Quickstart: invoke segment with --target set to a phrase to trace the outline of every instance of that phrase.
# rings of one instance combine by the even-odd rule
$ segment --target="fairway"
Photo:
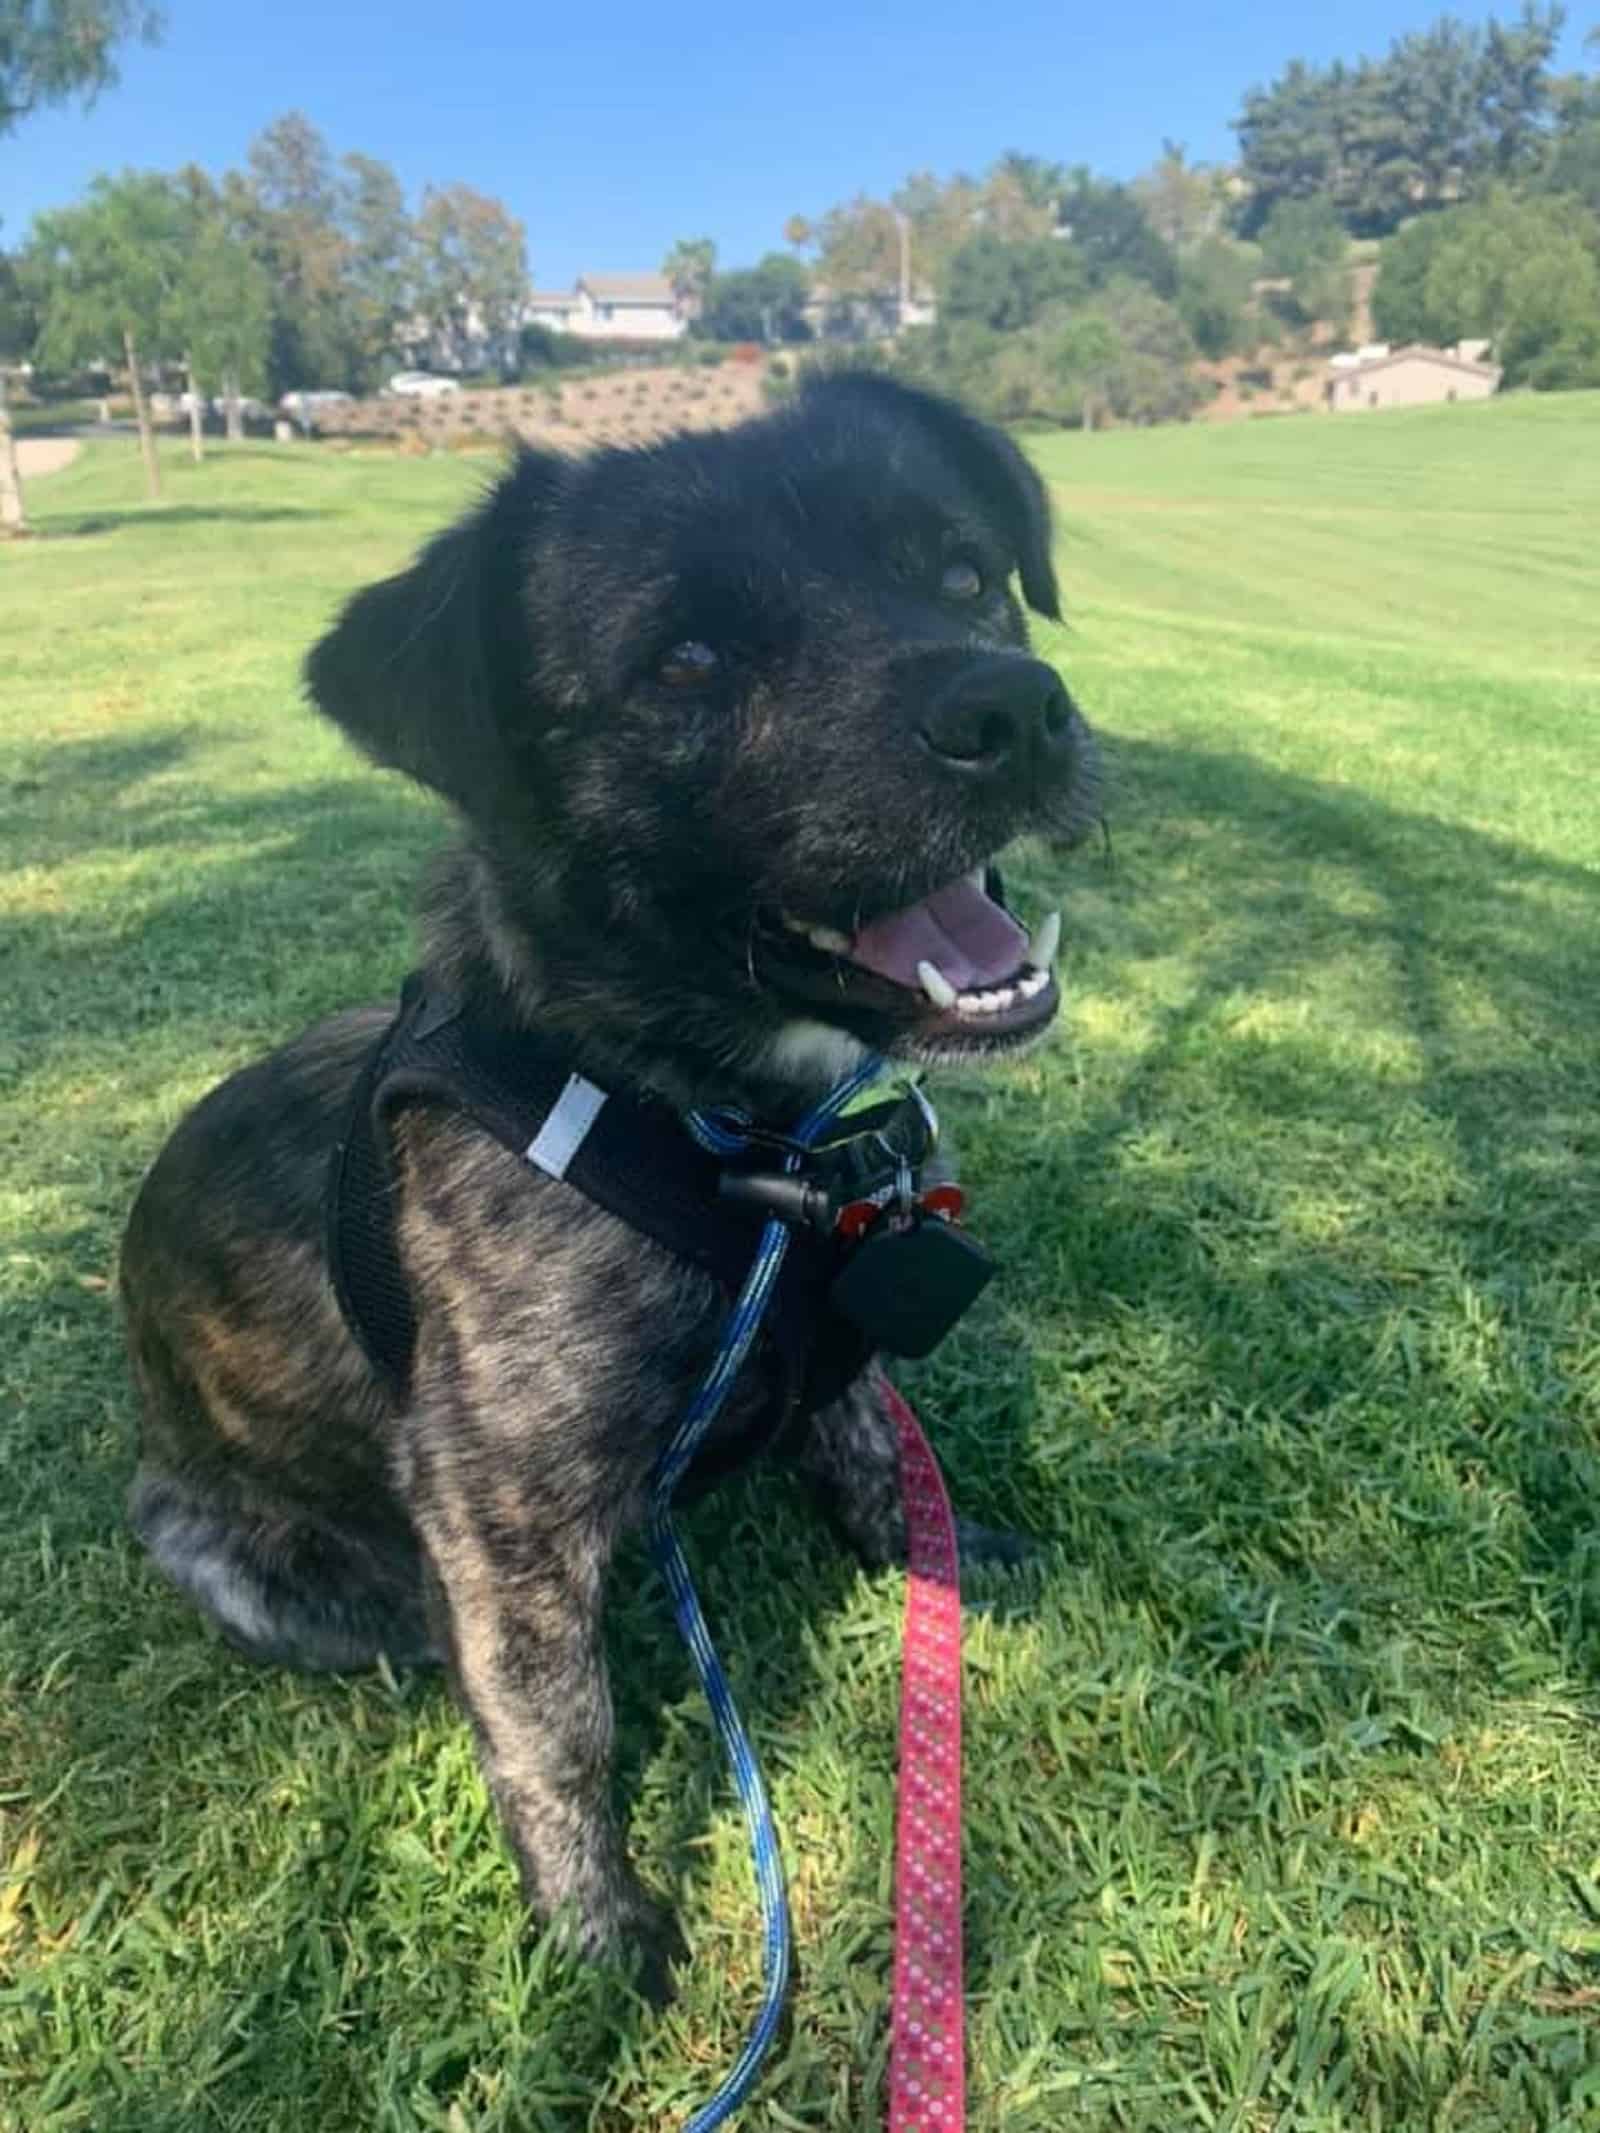
[[[1025,851],[1007,877],[1029,912],[1063,903],[1065,1014],[1048,1048],[989,1084],[946,1088],[978,1231],[1006,1270],[936,1359],[904,1375],[965,1513],[1050,1542],[1034,1569],[972,1580],[967,1653],[969,2081],[973,2133],[1567,2133],[1600,2117],[1600,394],[1393,414],[1030,439],[1057,504],[1067,624],[1043,633],[1108,751],[1110,852]],[[408,966],[413,887],[446,829],[439,809],[357,761],[297,700],[298,659],[346,591],[395,565],[474,493],[493,462],[261,447],[166,460],[167,501],[145,506],[133,446],[98,444],[28,495],[42,538],[0,552],[0,2133],[668,2133],[734,2058],[759,1992],[759,1932],[740,1819],[705,1710],[640,1550],[622,1563],[610,1625],[623,1783],[643,1875],[678,1904],[694,1959],[666,2018],[528,1939],[465,1728],[438,1678],[310,1680],[243,1666],[149,1572],[119,1523],[134,1423],[108,1283],[125,1208],[166,1131],[218,1076],[325,1010],[393,988]],[[762,1474],[685,1519],[705,1603],[774,1794],[800,1945],[792,2026],[743,2122],[750,2132],[867,2133],[882,2123],[901,1581],[858,1576],[783,1478]]]

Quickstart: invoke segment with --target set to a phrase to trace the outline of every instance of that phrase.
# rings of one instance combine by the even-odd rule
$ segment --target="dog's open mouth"
[[[763,928],[760,939],[762,972],[779,990],[820,1010],[853,1010],[849,1019],[869,1025],[873,1036],[905,1035],[933,1045],[986,1050],[1027,1038],[1049,1023],[1060,1004],[1054,969],[1060,938],[1060,915],[1053,911],[1029,934],[1005,906],[995,870],[982,865],[914,904],[863,924],[852,936],[788,913]]]

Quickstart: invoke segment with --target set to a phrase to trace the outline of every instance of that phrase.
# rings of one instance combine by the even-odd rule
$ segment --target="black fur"
[[[1092,744],[1053,672],[1030,661],[1012,573],[1036,610],[1057,612],[1045,491],[1016,447],[954,407],[875,377],[832,377],[745,428],[575,461],[524,453],[470,518],[434,541],[410,570],[357,596],[307,666],[314,699],[371,757],[432,785],[460,810],[466,841],[432,889],[425,936],[429,969],[484,1010],[563,1033],[595,1081],[647,1085],[679,1105],[733,1101],[787,1121],[872,1044],[909,1059],[1004,1052],[1038,1034],[1056,996],[984,1026],[796,941],[790,917],[847,934],[971,872],[1023,829],[1074,832],[1094,815]],[[709,1281],[449,1115],[408,1111],[399,1136],[398,1238],[419,1322],[411,1392],[397,1403],[374,1380],[338,1314],[321,1249],[323,1176],[356,1071],[382,1020],[371,1010],[332,1019],[216,1090],[180,1127],[141,1190],[123,1247],[122,1292],[145,1420],[133,1520],[163,1568],[253,1655],[333,1668],[437,1654],[450,1663],[533,1906],[568,1909],[586,1949],[637,1936],[659,1955],[671,1936],[628,1866],[606,1796],[612,1726],[600,1631],[603,1582],[617,1536],[640,1518],[651,1466],[713,1347],[724,1304]],[[866,1559],[892,1561],[903,1549],[890,1431],[866,1376],[813,1430],[800,1458]],[[734,1389],[727,1426],[742,1429],[774,1389],[756,1363]],[[717,664],[667,658],[686,641],[711,648]],[[970,567],[960,599],[945,586],[951,563]]]

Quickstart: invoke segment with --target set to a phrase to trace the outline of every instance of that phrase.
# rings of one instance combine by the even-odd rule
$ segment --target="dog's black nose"
[[[1077,717],[1069,694],[1056,672],[1041,661],[1015,655],[997,654],[965,662],[930,700],[919,730],[924,744],[943,767],[970,777],[991,778],[1005,774],[1035,773],[1063,768],[1070,759]]]

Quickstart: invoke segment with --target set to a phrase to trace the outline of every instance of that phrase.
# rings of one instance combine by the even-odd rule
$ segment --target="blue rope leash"
[[[791,1966],[791,1930],[777,1836],[760,1770],[710,1635],[671,1516],[672,1495],[723,1404],[759,1329],[789,1245],[789,1226],[774,1217],[765,1226],[744,1285],[723,1326],[718,1351],[659,1462],[653,1480],[649,1524],[650,1546],[669,1590],[676,1619],[710,1707],[741,1798],[747,1824],[763,1922],[763,1997],[757,2019],[735,2064],[713,2096],[688,2120],[683,2133],[713,2133],[744,2103],[780,2024]],[[793,1130],[796,1148],[808,1148],[856,1095],[880,1075],[883,1062],[872,1056],[826,1097]],[[736,1114],[694,1113],[687,1120],[692,1135],[713,1154],[738,1153],[747,1143]],[[785,1171],[798,1167],[799,1153],[784,1156]]]

